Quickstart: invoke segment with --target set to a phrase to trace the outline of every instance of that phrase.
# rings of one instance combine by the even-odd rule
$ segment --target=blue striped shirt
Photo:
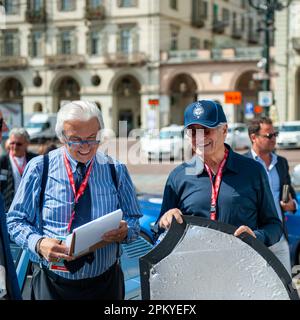
[[[15,242],[24,249],[29,249],[31,261],[40,263],[41,259],[35,250],[36,243],[42,236],[53,238],[68,235],[67,227],[71,216],[74,196],[63,160],[63,154],[66,149],[62,147],[49,153],[49,170],[42,211],[43,219],[43,235],[39,234],[38,223],[40,190],[43,167],[43,157],[39,156],[29,162],[24,172],[21,183],[15,196],[7,216],[8,231]],[[107,156],[100,152],[97,152],[91,173],[88,181],[91,194],[92,207],[91,214],[93,220],[109,213],[119,208],[123,209],[123,218],[128,224],[128,235],[125,242],[131,242],[139,236],[139,219],[141,215],[140,209],[133,185],[125,165],[114,160],[118,183],[118,193],[113,182]],[[95,261],[90,265],[86,263],[79,271],[73,274],[61,272],[55,272],[59,275],[69,279],[82,279],[99,276],[115,263],[117,252],[117,244],[113,243],[95,251]],[[67,153],[75,180],[76,178],[76,161]],[[48,266],[48,262],[44,259],[42,263]]]

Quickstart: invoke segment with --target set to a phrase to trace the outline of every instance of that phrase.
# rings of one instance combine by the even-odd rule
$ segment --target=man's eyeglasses
[[[2,117],[0,120],[0,132],[2,130],[4,121]]]
[[[187,136],[195,138],[193,137],[197,137],[195,136],[202,134],[204,135],[202,136],[209,135],[210,132],[216,128],[200,128],[192,127],[188,127],[186,131]]]
[[[23,143],[17,142],[10,142],[9,145],[15,145],[19,147],[23,145]]]
[[[279,132],[278,134],[278,132],[273,132],[275,133],[269,133],[264,135],[260,134],[258,135],[265,138],[266,138],[270,140],[274,137],[278,137]]]
[[[78,149],[84,146],[85,144],[89,146],[90,147],[97,145],[100,143],[100,140],[80,140],[76,141],[72,140],[68,140],[70,139],[63,133],[63,137],[65,138],[66,142],[66,143],[70,148],[74,149]]]

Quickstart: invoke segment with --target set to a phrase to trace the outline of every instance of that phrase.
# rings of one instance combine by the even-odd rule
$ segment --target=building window
[[[137,52],[139,48],[139,41],[138,34],[136,31],[136,26],[134,25],[122,25],[124,26],[120,26],[120,29],[117,38],[117,52],[121,52],[126,54],[134,52]]]
[[[117,3],[118,7],[126,8],[133,7],[137,7],[137,0],[117,0]]]
[[[5,14],[10,15],[15,15],[19,13],[20,1],[21,0],[5,0],[4,3],[5,10]]]
[[[35,12],[38,12],[42,10],[44,6],[43,4],[43,0],[31,0],[30,3],[31,6],[30,7],[31,10]]]
[[[177,0],[170,0],[170,8],[174,10],[178,10],[178,5]]]
[[[43,55],[43,32],[39,30],[34,30],[36,31],[32,31],[31,35],[29,37],[29,56],[34,57],[42,57]]]
[[[61,30],[58,36],[58,54],[67,55],[75,54],[76,52],[75,46],[76,42],[75,35],[73,30]]]
[[[178,50],[178,40],[179,32],[179,28],[175,26],[171,26],[170,48],[171,52],[173,50]]]
[[[228,9],[224,8],[222,10],[222,20],[226,26],[227,25],[228,25],[230,21],[230,13]]]
[[[19,42],[18,31],[4,31],[2,36],[1,39],[1,55],[4,56],[18,56],[19,54]]]
[[[211,41],[206,39],[205,41],[204,39],[203,46],[205,50],[210,50],[212,46],[211,43]]]
[[[104,34],[99,30],[92,30],[87,34],[88,40],[88,51],[90,55],[99,56],[103,54],[104,52]]]
[[[103,4],[103,0],[88,0],[88,7],[94,9],[99,7]]]
[[[193,49],[198,49],[196,50],[200,49],[200,39],[195,37],[191,37],[190,40],[190,49],[195,50]]]
[[[75,0],[58,0],[58,7],[59,11],[67,12],[70,11],[74,11],[76,8],[76,4]]]

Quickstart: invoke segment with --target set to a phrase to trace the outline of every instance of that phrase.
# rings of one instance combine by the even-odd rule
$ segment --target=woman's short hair
[[[102,114],[101,112],[95,103],[87,101],[83,101],[74,101],[64,104],[59,111],[57,115],[57,119],[56,126],[55,130],[57,135],[61,142],[64,142],[63,130],[64,122],[72,120],[88,121],[93,118],[97,118],[100,126],[100,130],[104,129],[104,124]]]

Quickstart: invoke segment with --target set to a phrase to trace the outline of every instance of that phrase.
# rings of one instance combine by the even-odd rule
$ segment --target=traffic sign
[[[254,117],[254,104],[250,102],[247,102],[245,106],[245,118],[248,119],[253,119]]]
[[[237,91],[232,91],[234,92],[226,92],[224,93],[225,103],[232,104],[241,104],[242,102],[242,96],[241,92]]]
[[[263,107],[267,107],[272,105],[273,103],[273,93],[270,91],[259,91],[258,96],[258,104]]]
[[[261,106],[257,105],[254,107],[254,112],[257,114],[259,114],[263,112],[263,108]]]

